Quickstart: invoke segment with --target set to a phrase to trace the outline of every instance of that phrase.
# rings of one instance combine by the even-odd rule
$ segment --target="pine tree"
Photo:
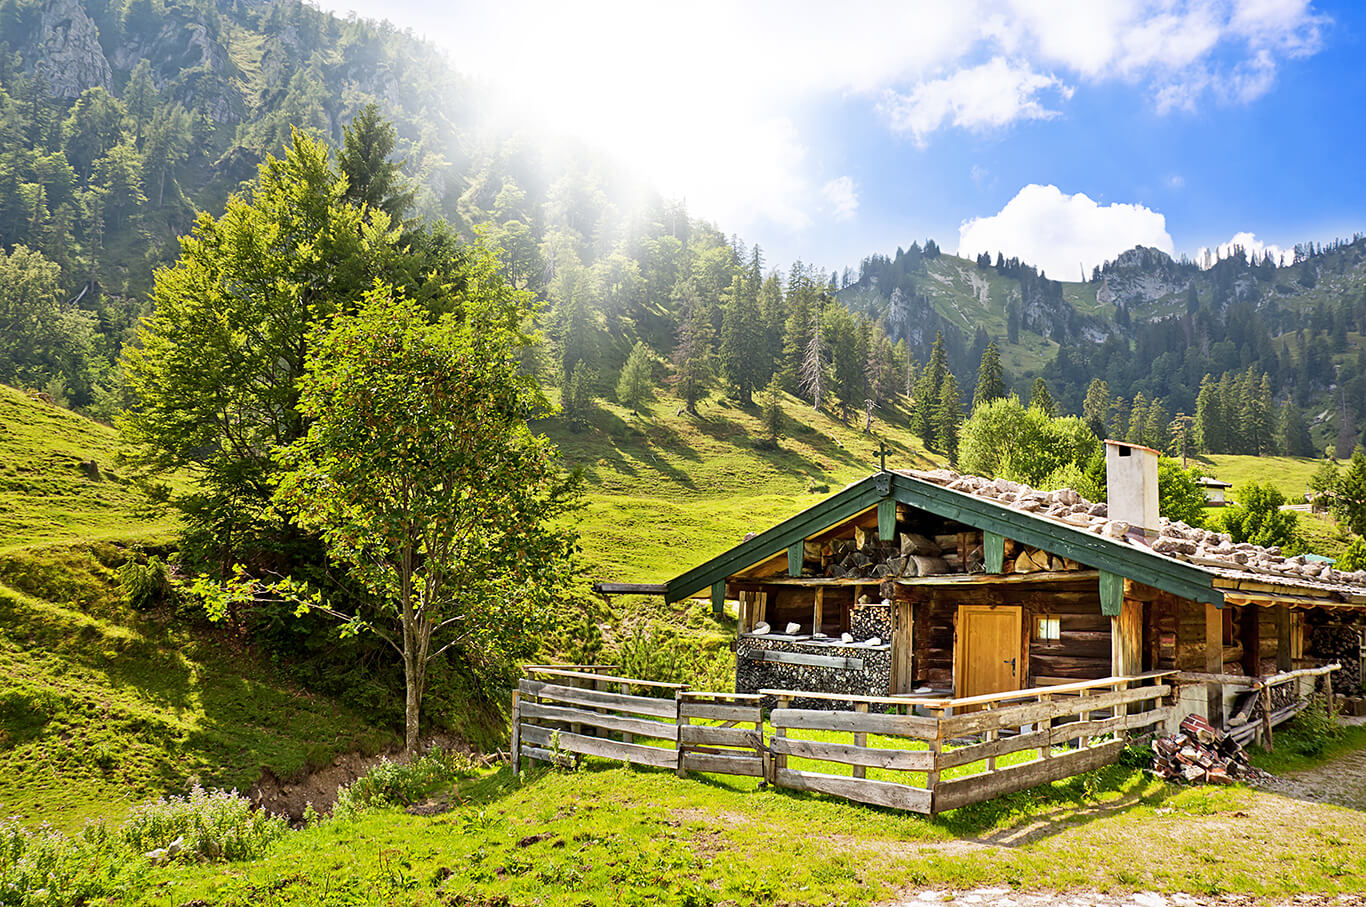
[[[711,378],[711,346],[712,330],[703,306],[694,299],[687,308],[684,319],[678,330],[678,338],[673,357],[675,372],[672,380],[677,394],[684,401],[686,412],[697,415],[697,403],[705,397],[707,385]]]
[[[952,465],[957,462],[959,428],[962,417],[958,385],[956,378],[951,372],[946,372],[940,388],[934,415],[935,432],[940,448]]]
[[[764,389],[761,403],[762,409],[762,422],[767,440],[775,447],[783,436],[785,424],[785,415],[781,406],[782,386],[775,375]]]
[[[1202,380],[1197,398],[1194,428],[1195,445],[1198,449],[1212,453],[1226,453],[1226,443],[1225,420],[1222,411],[1218,385],[1211,374],[1206,374]]]
[[[343,130],[344,138],[343,146],[338,153],[338,167],[348,180],[346,195],[348,201],[384,211],[396,222],[400,222],[413,204],[417,192],[402,176],[401,163],[388,160],[396,145],[397,134],[394,126],[381,116],[377,105],[372,102],[361,109]]]
[[[1090,382],[1083,403],[1082,418],[1098,438],[1105,438],[1109,427],[1110,391],[1107,382],[1097,377]]]
[[[653,397],[653,373],[650,350],[643,342],[638,341],[633,348],[624,365],[616,389],[618,401],[624,406],[630,407],[637,416],[642,406]]]
[[[762,348],[763,336],[756,286],[744,276],[737,274],[732,281],[729,300],[723,318],[720,342],[720,360],[722,372],[735,395],[742,405],[751,405],[752,394],[762,386],[764,367],[762,356],[755,353]]]
[[[1170,424],[1171,420],[1167,411],[1159,398],[1154,398],[1148,406],[1144,414],[1142,437],[1142,443],[1149,447],[1163,452],[1167,451],[1170,445]]]
[[[1287,401],[1282,407],[1280,423],[1281,447],[1282,453],[1287,456],[1304,457],[1313,456],[1315,452],[1312,440],[1300,410],[1292,401]]]
[[[1035,379],[1032,387],[1029,402],[1029,407],[1039,409],[1051,418],[1057,417],[1058,409],[1056,402],[1053,397],[1044,378],[1040,376]]]
[[[1145,444],[1145,433],[1148,410],[1148,404],[1145,395],[1141,391],[1135,394],[1129,410],[1128,427],[1125,438],[1128,442],[1136,444]]]
[[[973,411],[985,403],[1006,397],[1006,389],[1002,365],[996,344],[993,339],[987,345],[981,357],[972,404]]]
[[[949,372],[942,330],[936,334],[927,365],[917,380],[911,412],[911,428],[913,433],[920,437],[927,447],[934,447],[937,439],[937,422],[935,414],[945,377]]]

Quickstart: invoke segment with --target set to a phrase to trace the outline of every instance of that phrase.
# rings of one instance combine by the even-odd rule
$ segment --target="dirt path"
[[[1064,894],[1044,892],[1024,893],[1005,888],[980,888],[958,892],[924,891],[909,896],[887,907],[927,907],[934,904],[949,903],[956,905],[987,905],[991,907],[1239,907],[1261,903],[1252,898],[1234,895],[1207,897],[1179,894],[1164,895],[1153,892],[1141,892],[1129,894],[1106,894],[1094,892],[1075,892]],[[1303,895],[1283,902],[1288,907],[1357,907],[1366,904],[1366,899],[1353,896],[1320,897]]]
[[[1314,768],[1280,777],[1267,784],[1266,788],[1295,798],[1339,805],[1366,811],[1366,746],[1342,755]],[[1366,723],[1366,718],[1347,719],[1347,723],[1358,724]]]

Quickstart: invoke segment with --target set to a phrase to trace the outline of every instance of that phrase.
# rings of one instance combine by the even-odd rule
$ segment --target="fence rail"
[[[958,699],[849,696],[780,690],[743,694],[691,691],[684,685],[643,681],[571,666],[533,666],[513,696],[513,766],[518,772],[523,757],[565,766],[585,755],[672,769],[682,777],[691,771],[758,777],[775,786],[838,796],[859,802],[929,814],[936,813],[1085,772],[1115,761],[1128,738],[1173,718],[1171,671]],[[848,702],[847,710],[795,709],[792,701],[813,698]],[[761,702],[769,696],[778,700],[768,719],[773,731],[766,736]]]

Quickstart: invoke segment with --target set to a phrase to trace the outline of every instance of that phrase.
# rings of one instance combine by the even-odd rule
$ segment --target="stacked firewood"
[[[1359,688],[1362,677],[1362,643],[1361,630],[1354,626],[1335,622],[1314,628],[1309,649],[1316,658],[1342,665],[1342,670],[1334,674],[1334,683],[1344,692]]]
[[[1243,749],[1234,739],[1214,728],[1199,716],[1189,715],[1182,721],[1178,733],[1154,740],[1154,773],[1166,779],[1197,783],[1229,784],[1258,777],[1264,774],[1250,765]]]
[[[824,544],[819,552],[823,576],[837,578],[885,578],[927,576],[951,573],[982,572],[982,551],[979,534],[968,535],[972,542],[966,554],[961,551],[960,536],[952,535],[929,537],[915,533],[899,533],[896,541],[880,542],[873,533],[859,529],[852,540],[838,540]]]

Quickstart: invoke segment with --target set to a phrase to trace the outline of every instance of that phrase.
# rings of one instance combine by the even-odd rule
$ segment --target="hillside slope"
[[[132,483],[117,461],[117,434],[112,428],[0,384],[0,551],[34,544],[117,538],[126,541],[164,537],[175,527],[172,516],[151,509],[145,495]]]

